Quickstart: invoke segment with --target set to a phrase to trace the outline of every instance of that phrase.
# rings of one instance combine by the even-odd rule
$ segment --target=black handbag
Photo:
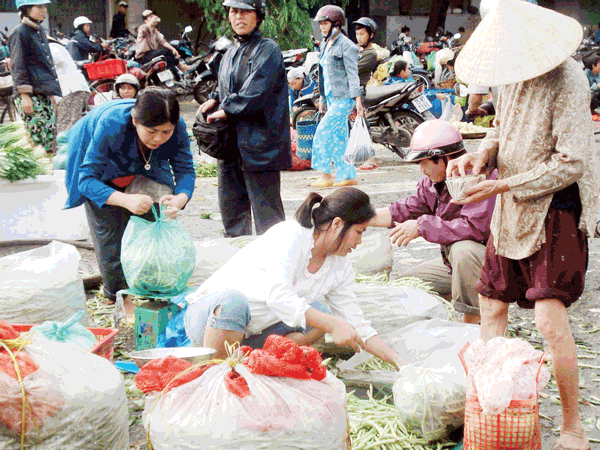
[[[227,152],[229,137],[230,139],[229,125],[226,120],[217,120],[210,123],[206,122],[205,114],[198,111],[195,122],[192,128],[192,131],[197,141],[200,150],[205,153],[214,158],[221,160],[227,159]],[[210,115],[207,111],[206,115]]]

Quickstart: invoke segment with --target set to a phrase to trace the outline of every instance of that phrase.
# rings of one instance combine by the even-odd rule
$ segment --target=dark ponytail
[[[342,188],[325,197],[313,192],[307,198],[298,209],[295,214],[295,218],[304,228],[310,228],[314,226],[318,233],[325,231],[330,227],[333,220],[338,217],[344,222],[344,226],[338,238],[338,248],[351,226],[364,223],[376,216],[375,208],[371,205],[369,196],[361,190],[350,187],[346,188]],[[314,206],[319,203],[317,207]]]
[[[313,228],[313,208],[316,203],[322,202],[323,198],[320,194],[311,192],[306,199],[298,209],[295,214],[295,219],[305,228]]]

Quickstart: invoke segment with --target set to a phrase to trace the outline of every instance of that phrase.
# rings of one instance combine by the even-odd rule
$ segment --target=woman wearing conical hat
[[[567,309],[583,292],[588,256],[587,238],[592,237],[596,219],[597,187],[595,176],[595,155],[589,109],[590,97],[587,81],[583,71],[571,57],[581,41],[584,30],[577,21],[554,11],[517,0],[498,0],[474,32],[456,61],[456,76],[467,83],[499,87],[495,124],[477,151],[450,162],[447,175],[462,175],[470,168],[476,174],[497,167],[499,174],[498,180],[485,181],[470,189],[468,198],[460,203],[477,202],[498,194],[483,268],[476,287],[480,297],[482,327],[481,336],[485,341],[504,334],[508,325],[508,305],[514,301],[521,307],[534,309],[536,325],[546,340],[551,354],[563,412],[560,436],[552,450],[590,449],[578,411],[579,384],[576,348],[569,326]]]

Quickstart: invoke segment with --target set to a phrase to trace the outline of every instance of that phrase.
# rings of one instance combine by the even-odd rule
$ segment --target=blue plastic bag
[[[177,220],[166,220],[163,214],[161,205],[158,214],[153,204],[152,210],[155,218],[155,222],[148,221],[138,216],[131,216],[122,239],[121,254],[121,262],[124,274],[129,288],[126,292],[130,294],[151,298],[169,299],[187,291],[187,283],[195,267],[196,252],[195,247],[191,238],[181,223]]]
[[[32,327],[31,331],[41,332],[43,336],[50,340],[65,343],[74,344],[84,349],[89,350],[96,344],[97,340],[94,334],[78,322],[86,315],[83,311],[79,311],[65,322],[45,321],[40,325]]]

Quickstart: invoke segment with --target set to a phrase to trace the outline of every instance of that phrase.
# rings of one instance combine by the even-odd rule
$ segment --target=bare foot
[[[476,315],[464,314],[463,323],[471,324],[475,324],[479,325],[481,323],[481,319],[480,316]]]
[[[574,431],[562,431],[559,438],[556,443],[552,448],[552,450],[590,450],[590,444],[588,439],[583,430],[578,432]]]

